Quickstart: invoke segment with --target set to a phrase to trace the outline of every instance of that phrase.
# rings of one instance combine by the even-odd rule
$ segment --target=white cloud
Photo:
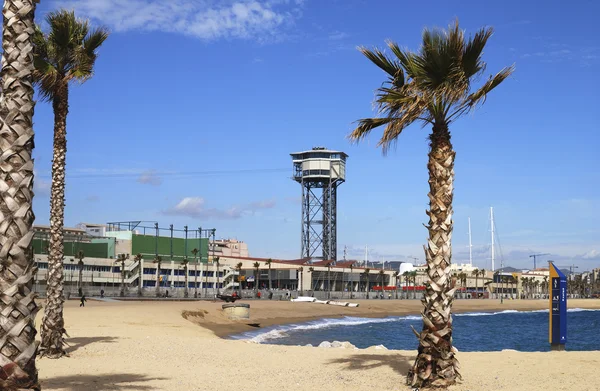
[[[184,216],[196,218],[219,219],[238,219],[246,215],[251,215],[260,210],[269,209],[273,208],[276,204],[274,200],[259,201],[239,206],[234,206],[227,209],[206,208],[204,199],[200,197],[185,197],[175,206],[163,212],[163,214]]]
[[[89,18],[96,23],[107,25],[114,31],[121,32],[133,30],[144,31],[158,31],[181,34],[205,40],[224,38],[255,39],[263,40],[276,38],[281,29],[291,24],[300,14],[302,1],[283,0],[140,0],[56,0],[55,3],[59,6],[75,10],[81,15]]]
[[[159,176],[157,174],[154,170],[147,170],[138,177],[137,182],[142,184],[146,184],[154,186],[158,186],[163,183],[162,182],[162,178]]]
[[[581,256],[581,258],[586,259],[596,259],[600,260],[600,251],[596,250],[597,249],[593,249],[585,253]]]

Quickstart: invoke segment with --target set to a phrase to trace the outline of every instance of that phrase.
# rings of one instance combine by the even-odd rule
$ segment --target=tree
[[[219,293],[220,281],[219,268],[220,262],[220,258],[217,256],[213,258],[213,263],[216,267],[216,271],[217,283],[216,287],[217,289],[217,293]]]
[[[34,145],[33,116],[35,103],[32,73],[34,69],[32,47],[36,0],[5,0],[3,6],[2,54],[2,67],[0,77],[2,81],[2,98],[0,102],[0,168],[2,195],[0,199],[0,214],[3,228],[0,232],[0,262],[2,266],[0,277],[0,288],[3,298],[0,302],[0,370],[0,389],[12,390],[31,389],[40,390],[35,361],[38,344],[36,340],[35,318],[39,309],[35,301],[36,295],[33,289],[37,269],[31,250],[34,215],[32,206],[33,196],[33,164],[32,153]]]
[[[82,282],[84,266],[83,258],[80,258],[78,262],[79,273],[78,274],[78,291],[80,296],[82,296],[83,292],[82,291]]]
[[[413,299],[416,299],[416,282],[417,272],[413,270],[414,271],[409,272],[411,280],[412,280],[413,286]]]
[[[52,172],[50,203],[50,230],[48,264],[47,302],[41,328],[41,353],[46,356],[59,357],[66,355],[64,348],[63,283],[65,182],[65,171],[67,146],[66,133],[66,122],[68,113],[69,83],[76,81],[82,83],[92,77],[98,49],[109,35],[105,28],[91,30],[88,21],[76,18],[73,11],[60,10],[48,13],[45,19],[50,29],[45,35],[37,25],[33,36],[35,70],[33,74],[41,99],[52,103],[54,114],[54,130]]]
[[[191,250],[191,252],[194,256],[195,263],[194,264],[194,271],[195,273],[194,278],[195,276],[194,283],[194,298],[198,297],[197,287],[198,289],[198,265],[199,259],[198,261],[197,255],[199,251],[199,250],[195,248]]]
[[[258,292],[259,286],[259,274],[260,264],[259,262],[255,262],[253,265],[254,270],[255,284],[254,282],[255,287],[255,291]]]
[[[238,290],[241,298],[242,288],[241,273],[243,264],[244,263],[240,262],[236,264],[235,269],[238,273]]]
[[[327,266],[327,270],[328,288],[328,299],[332,298],[331,297],[331,280],[330,276],[331,266],[332,262],[328,262],[326,265]]]
[[[143,276],[143,272],[142,265],[143,255],[139,252],[134,258],[134,259],[138,264],[138,277],[139,279],[138,284],[137,295],[138,297],[142,297],[143,293],[142,294]]]
[[[398,278],[400,274],[399,271],[395,271],[393,274],[393,275],[395,279],[395,299],[398,299]]]
[[[380,277],[381,293],[383,296],[384,292],[384,278],[385,272],[382,268],[381,270],[379,270]]]
[[[479,269],[475,268],[471,273],[471,275],[475,277],[475,298],[478,298],[478,278],[480,273]]]
[[[184,297],[187,298],[189,297],[188,275],[188,268],[189,260],[186,255],[186,257],[182,260],[182,264],[184,271],[184,285],[185,283],[184,292]]]
[[[125,295],[125,261],[129,258],[129,254],[118,254],[117,261],[118,262],[120,262],[120,272],[121,276],[120,293],[120,297],[124,297]]]
[[[299,279],[299,285],[298,289],[300,293],[300,297],[301,296],[303,295],[302,278],[303,274],[303,270],[304,270],[302,266],[301,266],[296,270],[298,271]]]
[[[410,273],[409,271],[405,271],[402,275],[404,277],[404,281],[406,290],[406,296],[405,294],[406,299],[409,299],[409,292],[408,285],[410,281]]]
[[[484,72],[486,64],[482,59],[483,50],[492,33],[492,28],[480,29],[473,38],[466,39],[457,21],[447,29],[424,30],[420,49],[416,52],[401,49],[396,43],[388,42],[389,47],[395,57],[390,57],[378,49],[372,50],[361,48],[362,53],[377,66],[388,74],[388,84],[379,88],[376,103],[382,117],[361,119],[357,127],[350,135],[351,140],[358,141],[364,138],[375,128],[386,126],[378,144],[386,154],[405,128],[416,121],[431,126],[429,160],[427,165],[429,173],[430,201],[428,230],[429,238],[425,251],[429,281],[426,285],[423,316],[424,325],[421,334],[417,333],[419,341],[419,353],[409,374],[409,381],[413,387],[437,386],[444,387],[453,384],[460,375],[452,341],[451,307],[455,290],[449,280],[451,258],[452,208],[455,153],[452,146],[449,126],[461,116],[471,111],[485,101],[489,92],[504,81],[513,71],[513,67],[506,68],[486,81],[480,88],[472,92],[472,82]]]
[[[269,291],[273,290],[272,289],[271,272],[271,268],[272,260],[270,257],[265,263],[266,266],[268,266],[268,279]]]
[[[349,287],[350,294],[350,299],[354,298],[353,297],[353,286],[352,282],[353,270],[353,265],[352,262],[349,266],[350,270],[350,289]]]
[[[156,297],[160,297],[160,275],[161,271],[162,257],[158,255],[157,255],[153,261],[157,266],[156,272],[156,276],[155,293]]]
[[[316,289],[316,285],[313,285],[312,282],[313,277],[314,267],[309,267],[308,271],[311,276],[311,283],[312,293],[312,297],[314,297],[314,290]]]
[[[370,268],[365,268],[363,274],[366,283],[365,285],[366,299],[369,299],[369,280]]]

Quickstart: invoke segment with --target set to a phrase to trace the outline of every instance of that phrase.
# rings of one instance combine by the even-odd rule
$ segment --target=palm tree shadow
[[[346,370],[355,371],[369,370],[375,368],[387,366],[402,376],[406,376],[416,356],[412,355],[394,354],[395,355],[372,354],[359,354],[348,357],[345,357],[329,361],[329,364],[342,364]]]
[[[63,376],[47,379],[42,381],[42,390],[52,390],[63,389],[71,391],[139,391],[156,390],[160,389],[149,385],[140,384],[138,383],[156,380],[165,380],[165,378],[153,378],[138,374],[112,374],[91,375],[81,375]]]
[[[66,350],[68,354],[72,353],[77,350],[81,348],[90,344],[97,343],[112,343],[119,338],[110,336],[103,336],[101,337],[87,337],[69,338],[66,340],[68,347]]]

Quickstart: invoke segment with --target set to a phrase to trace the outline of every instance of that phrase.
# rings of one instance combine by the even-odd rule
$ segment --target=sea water
[[[395,317],[377,318],[345,317],[332,319],[324,319],[303,323],[276,326],[232,336],[231,339],[250,339],[259,343],[287,345],[302,345],[311,344],[315,347],[324,341],[348,341],[358,348],[365,348],[376,345],[384,345],[387,349],[404,350],[414,350],[417,346],[417,339],[411,329],[411,324],[417,331],[421,331],[422,321],[420,316],[393,316]],[[548,332],[548,310],[530,311],[520,311],[509,310],[498,312],[484,312],[453,314],[453,344],[461,351],[499,351],[505,349],[512,349],[520,351],[549,351]],[[600,350],[600,339],[596,336],[600,328],[600,310],[575,309],[567,310],[567,350],[580,351]]]

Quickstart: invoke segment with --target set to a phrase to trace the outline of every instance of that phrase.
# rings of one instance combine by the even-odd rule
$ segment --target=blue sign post
[[[567,278],[550,260],[549,264],[550,284],[550,295],[549,299],[550,303],[549,326],[549,341],[551,345],[551,350],[565,350],[565,345],[567,341]]]

